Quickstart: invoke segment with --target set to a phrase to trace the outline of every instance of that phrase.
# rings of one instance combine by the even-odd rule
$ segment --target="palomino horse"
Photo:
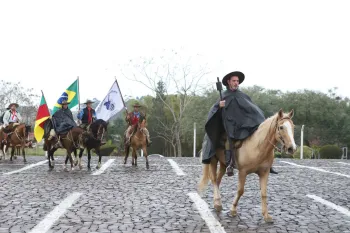
[[[236,154],[235,158],[238,171],[238,190],[232,206],[231,213],[233,216],[237,216],[237,205],[240,198],[243,194],[247,174],[255,173],[259,176],[262,202],[262,212],[265,222],[272,222],[272,217],[268,214],[267,205],[267,184],[270,171],[274,158],[274,150],[275,146],[278,142],[282,144],[286,152],[291,154],[295,152],[296,148],[293,135],[294,135],[294,125],[291,119],[294,114],[293,110],[287,114],[283,113],[282,109],[273,116],[265,120],[252,135],[243,141],[238,149],[236,149]],[[199,192],[201,193],[208,185],[209,177],[214,187],[214,208],[218,211],[222,211],[222,205],[219,187],[223,176],[226,170],[224,150],[222,149],[217,149],[215,156],[211,158],[210,164],[204,164],[202,178],[199,184]],[[217,163],[220,162],[220,168],[217,174]]]
[[[147,147],[146,136],[144,132],[143,131],[145,128],[146,121],[145,116],[140,115],[139,121],[134,130],[134,134],[131,137],[130,141],[130,145],[125,145],[125,155],[124,164],[126,164],[130,149],[131,146],[133,150],[132,153],[132,165],[138,166],[137,165],[137,159],[136,150],[141,149],[143,150],[144,155],[146,159],[146,168],[149,169],[149,164],[148,160]]]
[[[101,119],[98,119],[91,124],[89,130],[90,138],[84,142],[84,146],[86,147],[88,154],[88,167],[89,171],[91,169],[90,165],[91,157],[91,149],[95,149],[96,153],[99,157],[98,165],[97,165],[96,169],[100,169],[102,156],[100,153],[101,142],[103,139],[105,132],[107,132],[107,128],[108,124],[107,122]],[[79,154],[79,161],[77,158],[75,165],[75,166],[79,165],[79,168],[82,169],[81,159],[85,148],[81,148]],[[76,155],[75,153],[75,157],[77,157]]]

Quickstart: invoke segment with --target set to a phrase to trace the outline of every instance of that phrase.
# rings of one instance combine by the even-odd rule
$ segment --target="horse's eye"
[[[281,131],[283,128],[283,126],[280,126]]]

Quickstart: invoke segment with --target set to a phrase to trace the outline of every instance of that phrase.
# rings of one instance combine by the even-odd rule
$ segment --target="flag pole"
[[[41,91],[42,95],[47,106],[47,102],[44,94],[42,90]],[[50,118],[51,116],[51,112],[49,110]]]
[[[120,95],[123,102],[124,107],[126,111],[126,113],[128,113],[127,108],[125,104],[125,102],[121,93],[121,92],[118,82],[116,78],[116,75],[115,77],[115,81],[119,90]]]
[[[77,77],[78,83],[78,110],[80,113],[80,88],[79,85],[80,87],[79,77],[80,76]]]

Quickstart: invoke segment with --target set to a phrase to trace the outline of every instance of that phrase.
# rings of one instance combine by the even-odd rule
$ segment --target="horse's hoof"
[[[88,168],[89,172],[91,169],[91,167],[89,165]]]
[[[216,204],[214,204],[214,208],[217,212],[221,212],[223,208],[222,209],[222,205]]]
[[[66,168],[65,166],[64,171],[68,172],[69,171],[67,167]]]
[[[149,164],[146,164],[146,168],[149,169]]]
[[[96,167],[96,169],[100,169],[101,168],[101,164],[99,163]]]
[[[28,160],[24,159],[24,163],[27,163],[27,161]]]
[[[266,217],[264,217],[265,222],[268,223],[273,223],[273,220],[271,216],[269,215]]]
[[[237,216],[237,210],[235,209],[231,209],[231,215],[233,216]]]
[[[83,166],[81,165],[79,165],[80,170],[82,170]]]

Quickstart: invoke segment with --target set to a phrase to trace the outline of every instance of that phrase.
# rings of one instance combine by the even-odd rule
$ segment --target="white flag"
[[[114,83],[109,91],[107,95],[102,102],[100,102],[95,111],[96,113],[97,119],[102,119],[105,121],[107,121],[113,116],[119,112],[125,107],[124,104],[121,93],[118,86],[116,82],[114,82]]]

